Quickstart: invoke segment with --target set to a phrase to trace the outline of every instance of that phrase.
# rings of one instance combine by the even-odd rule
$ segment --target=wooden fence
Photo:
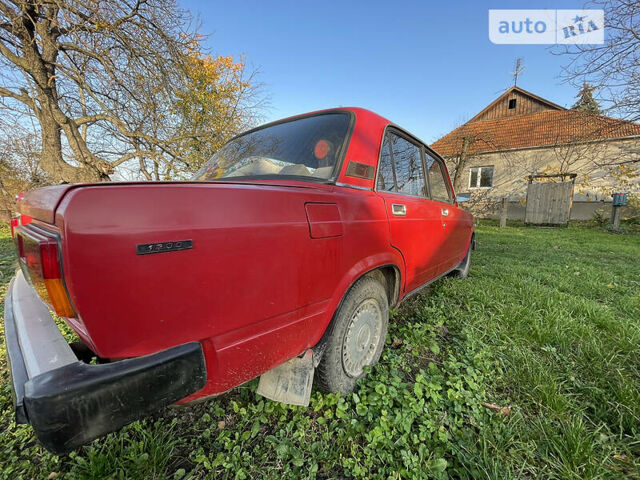
[[[525,224],[542,225],[567,225],[570,217],[573,195],[575,178],[576,174],[566,175],[533,175],[529,177],[529,183],[527,189],[527,193],[525,219]],[[562,180],[566,177],[570,177],[570,181],[561,181],[559,182],[551,181],[533,182],[537,179],[551,179],[563,176]]]

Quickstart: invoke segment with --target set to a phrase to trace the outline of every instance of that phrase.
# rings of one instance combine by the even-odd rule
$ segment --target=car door
[[[377,194],[384,199],[389,222],[391,244],[401,252],[405,261],[405,292],[412,291],[435,277],[443,258],[440,250],[443,240],[443,232],[440,205],[428,199],[428,185],[425,177],[423,147],[415,140],[401,132],[390,129],[385,134],[381,148],[376,186]]]
[[[430,193],[430,199],[439,208],[443,232],[443,241],[437,275],[440,275],[456,267],[462,259],[469,244],[472,223],[468,214],[455,205],[453,193],[451,189],[449,179],[444,162],[429,151],[425,151],[425,163]]]

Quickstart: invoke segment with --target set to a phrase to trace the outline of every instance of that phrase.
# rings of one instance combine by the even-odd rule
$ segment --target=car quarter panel
[[[340,170],[337,180],[339,184],[345,184],[360,188],[372,190],[374,185],[375,174],[378,164],[379,151],[384,131],[389,121],[380,116],[366,110],[357,108],[352,110],[356,113],[356,120],[352,135],[349,143],[349,147],[342,164]],[[369,175],[360,176],[352,174],[349,168],[354,165],[361,164],[373,167],[374,168],[368,171]]]
[[[384,202],[372,192],[328,185],[309,186],[304,184],[290,186],[225,184],[219,183],[90,186],[69,192],[57,209],[58,224],[63,232],[63,263],[68,291],[93,347],[101,357],[118,358],[140,356],[191,341],[203,341],[209,381],[199,396],[219,393],[252,378],[314,345],[321,337],[346,289],[360,274],[379,265],[399,261],[389,245]],[[335,205],[342,225],[342,234],[312,239],[306,204]],[[138,256],[137,245],[192,240],[191,249]]]

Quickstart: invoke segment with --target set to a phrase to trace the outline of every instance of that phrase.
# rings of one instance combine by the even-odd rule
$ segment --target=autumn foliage
[[[176,92],[175,110],[178,117],[182,119],[182,128],[185,134],[179,144],[179,149],[190,170],[197,169],[210,158],[213,153],[232,137],[251,124],[253,117],[244,107],[243,101],[254,93],[251,81],[247,78],[243,61],[235,61],[233,56],[212,56],[201,51],[200,41],[196,40],[186,55],[184,87]],[[194,135],[187,134],[194,131]]]

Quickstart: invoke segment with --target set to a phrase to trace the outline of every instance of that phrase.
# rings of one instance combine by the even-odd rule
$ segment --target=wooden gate
[[[527,191],[525,218],[525,224],[542,225],[567,225],[570,217],[576,174],[559,174],[555,175],[530,175]],[[539,182],[533,182],[537,179],[549,179],[551,178],[560,178],[560,182],[545,181]],[[563,181],[568,177],[570,181]]]

